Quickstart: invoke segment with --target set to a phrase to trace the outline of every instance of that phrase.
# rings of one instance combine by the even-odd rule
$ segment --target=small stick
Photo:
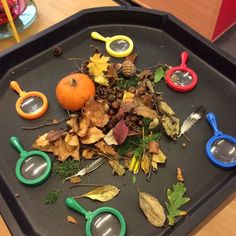
[[[81,184],[70,186],[69,189],[70,189],[78,187],[91,186],[100,187],[105,185],[99,184],[85,184],[79,183]]]
[[[37,126],[27,127],[21,127],[21,129],[26,130],[32,130],[40,128],[47,126],[57,125],[67,120],[69,118],[64,118],[60,120],[47,123],[38,125]]]

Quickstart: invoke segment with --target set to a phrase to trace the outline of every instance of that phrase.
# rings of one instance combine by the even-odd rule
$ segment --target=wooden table
[[[68,17],[73,14],[83,9],[94,7],[105,6],[117,6],[117,4],[111,0],[57,0],[59,1],[51,0],[35,0],[38,10],[38,16],[36,20],[31,27],[24,31],[20,36],[22,40],[28,38],[34,34],[39,32]],[[201,236],[209,236],[213,235],[218,236],[231,236],[236,235],[236,231],[234,227],[236,220],[236,192],[226,200],[199,225],[190,235]],[[0,52],[10,47],[15,44],[15,40],[11,38],[11,39],[0,40]],[[4,219],[0,216],[0,236],[9,236],[11,235],[4,222]]]

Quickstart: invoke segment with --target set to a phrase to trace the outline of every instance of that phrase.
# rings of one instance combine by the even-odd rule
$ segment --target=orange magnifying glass
[[[47,111],[48,105],[48,101],[45,95],[40,92],[34,91],[26,92],[21,89],[19,85],[16,81],[11,81],[10,83],[10,87],[18,93],[20,97],[18,99],[16,103],[16,110],[18,114],[22,117],[26,119],[35,119],[41,116]]]

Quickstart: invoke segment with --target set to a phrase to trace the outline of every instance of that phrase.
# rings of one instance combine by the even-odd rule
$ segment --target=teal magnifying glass
[[[93,212],[85,210],[74,198],[70,197],[68,198],[67,198],[65,202],[68,207],[82,214],[87,219],[86,226],[86,236],[125,236],[126,230],[126,224],[125,220],[123,216],[119,211],[114,208],[108,207],[102,207],[98,208],[94,211]]]
[[[33,186],[36,185],[40,184],[46,180],[49,176],[51,171],[51,160],[47,154],[41,151],[36,150],[30,151],[29,152],[23,149],[19,139],[14,136],[10,138],[10,142],[15,149],[20,153],[20,157],[17,162],[15,170],[17,179],[24,184]]]

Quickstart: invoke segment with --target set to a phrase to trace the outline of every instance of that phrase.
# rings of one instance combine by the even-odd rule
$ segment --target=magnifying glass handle
[[[16,81],[11,81],[10,83],[10,87],[15,91],[21,96],[26,93],[25,92],[25,91],[22,90],[19,85]]]
[[[25,152],[26,152],[23,148],[21,144],[19,139],[17,137],[13,136],[10,138],[10,142],[13,146],[14,147],[15,147],[17,151],[21,154]]]
[[[188,54],[185,50],[183,53],[182,51],[181,58],[181,66],[186,67],[187,66]]]
[[[215,135],[222,135],[223,133],[218,129],[215,115],[212,113],[208,113],[206,116],[206,118],[211,126],[213,130]]]
[[[65,202],[68,207],[80,213],[86,217],[86,216],[88,212],[88,211],[85,210],[74,198],[70,197],[66,199]]]
[[[100,40],[105,42],[109,39],[104,37],[103,36],[96,32],[92,32],[91,35],[92,38],[95,39]]]

